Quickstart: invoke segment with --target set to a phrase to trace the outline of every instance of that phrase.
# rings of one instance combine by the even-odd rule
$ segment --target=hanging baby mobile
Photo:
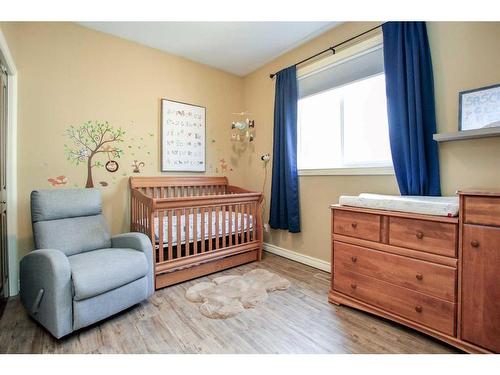
[[[240,121],[232,122],[231,129],[232,129],[231,134],[231,141],[236,142],[253,142],[255,135],[255,127],[254,120],[250,120],[249,118],[244,118],[251,113],[245,112],[241,112],[239,113],[233,113],[233,115],[237,115],[241,117]]]
[[[108,122],[88,121],[78,127],[71,126],[65,131],[72,144],[65,144],[65,153],[68,161],[75,165],[86,164],[87,168],[87,173],[86,188],[94,187],[92,172],[94,168],[100,168],[104,167],[109,172],[116,172],[120,166],[115,159],[119,158],[123,155],[123,151],[114,145],[123,141],[123,136],[125,133],[121,128],[115,129]],[[104,165],[101,160],[96,160],[100,154],[106,154],[107,161]]]

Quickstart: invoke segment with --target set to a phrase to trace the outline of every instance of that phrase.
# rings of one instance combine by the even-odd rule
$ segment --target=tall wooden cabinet
[[[330,302],[351,306],[395,321],[435,337],[470,353],[500,353],[500,192],[460,192],[460,213],[458,218],[452,218],[332,205],[332,281],[329,296]]]
[[[460,234],[461,244],[459,258],[459,320],[458,335],[460,339],[490,351],[500,353],[500,193],[473,191],[460,193],[461,210],[460,215]]]

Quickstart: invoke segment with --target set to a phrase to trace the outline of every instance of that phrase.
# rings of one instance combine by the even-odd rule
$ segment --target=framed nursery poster
[[[459,94],[459,130],[461,131],[485,128],[500,127],[500,84],[461,92]]]
[[[161,171],[166,172],[174,171],[205,172],[205,167],[206,109],[200,106],[165,99],[161,99]]]

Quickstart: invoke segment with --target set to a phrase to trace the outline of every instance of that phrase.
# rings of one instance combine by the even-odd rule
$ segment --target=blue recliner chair
[[[62,190],[40,190],[31,192],[31,212],[36,250],[32,251],[21,260],[20,269],[20,290],[21,300],[30,315],[58,339],[78,329],[90,325],[149,298],[154,293],[152,246],[148,237],[140,233],[129,233],[110,237],[105,219],[102,214],[100,192],[96,189],[64,189]]]

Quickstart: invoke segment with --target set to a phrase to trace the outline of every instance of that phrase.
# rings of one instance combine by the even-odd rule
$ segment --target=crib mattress
[[[343,206],[349,206],[387,210],[439,216],[453,217],[458,215],[459,207],[458,197],[454,196],[437,197],[431,196],[398,196],[363,193],[358,196],[341,196],[338,203]]]
[[[218,235],[222,236],[224,232],[228,236],[231,227],[231,234],[240,233],[249,229],[253,229],[253,215],[244,214],[232,212],[223,212],[219,212],[219,224],[217,229],[216,216],[216,212],[211,212],[212,219],[211,232],[209,232],[209,212],[204,212],[204,240],[209,239],[209,233],[213,239]],[[181,245],[186,243],[186,215],[182,215],[180,218],[181,232],[180,241]],[[177,233],[177,216],[172,216],[172,246],[176,246],[178,242]],[[193,229],[194,225],[194,214],[188,215],[189,237],[188,242],[194,242],[194,237]],[[202,213],[196,214],[197,227],[196,240],[199,241],[202,239],[202,229],[201,225]],[[163,219],[163,243],[168,244],[168,226],[169,221],[167,215]],[[154,222],[154,226],[156,241],[159,242],[159,218],[155,217]]]

